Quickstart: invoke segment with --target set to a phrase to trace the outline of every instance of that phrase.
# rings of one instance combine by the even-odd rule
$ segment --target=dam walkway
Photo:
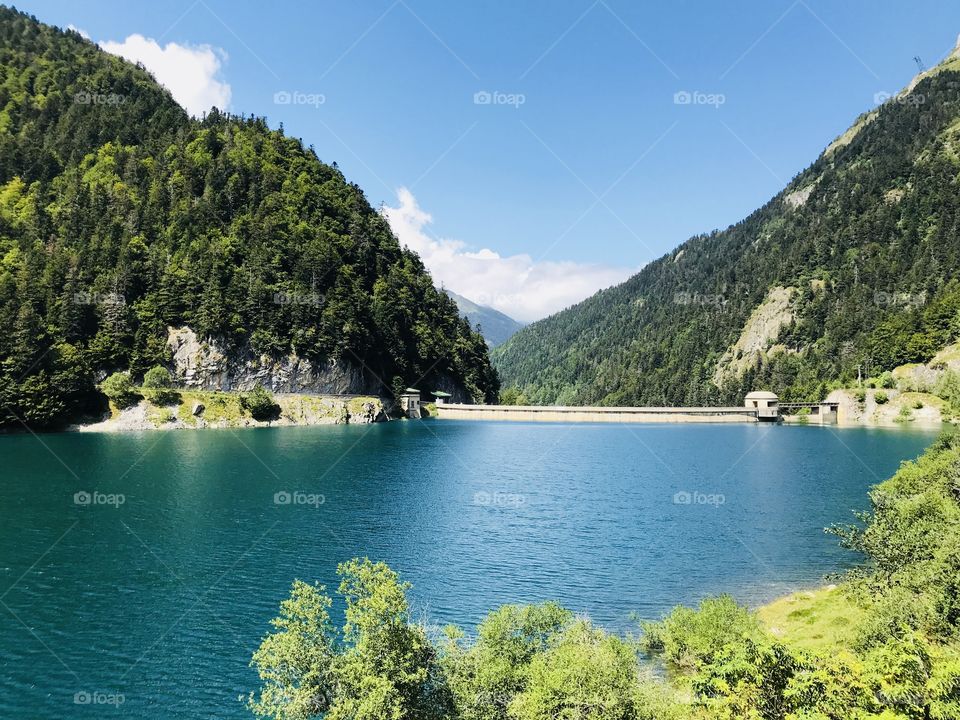
[[[758,410],[752,407],[602,407],[472,405],[443,403],[436,406],[439,419],[522,421],[533,422],[634,423],[759,423]]]

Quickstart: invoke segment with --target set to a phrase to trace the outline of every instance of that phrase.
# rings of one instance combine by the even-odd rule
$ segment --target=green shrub
[[[853,391],[853,396],[859,405],[863,405],[866,400],[866,392],[863,388],[859,388]]]
[[[960,373],[953,370],[947,370],[940,377],[934,386],[933,393],[948,403],[945,409],[945,414],[955,416],[960,414]]]
[[[642,631],[641,644],[648,652],[663,652],[669,662],[678,668],[695,669],[713,661],[715,657],[726,645],[739,642],[746,638],[760,638],[762,634],[760,623],[755,615],[735,602],[729,595],[704,599],[696,610],[681,606],[677,607],[661,622],[641,622]]]
[[[875,393],[874,397],[874,401],[879,405],[885,404],[888,402],[889,398],[886,392],[880,390]]]
[[[137,403],[140,397],[136,391],[131,380],[129,372],[115,372],[106,378],[99,386],[102,393],[120,409],[132,406]]]
[[[142,388],[143,395],[150,403],[159,406],[173,404],[179,402],[179,395],[173,387],[172,379],[168,370],[161,366],[156,366],[145,372]]]
[[[901,423],[910,421],[913,419],[911,409],[906,406],[901,406],[898,415],[895,419],[895,422],[899,422]]]
[[[510,387],[501,391],[500,396],[500,405],[526,405],[530,403],[522,392],[516,387]]]
[[[269,420],[276,419],[279,413],[279,407],[275,401],[273,395],[258,382],[252,391],[241,396],[241,402],[244,408],[248,410],[253,418],[257,420]]]
[[[638,713],[635,652],[625,641],[594,627],[588,620],[579,619],[569,626],[546,651],[535,655],[526,672],[526,685],[508,705],[508,714],[517,720],[551,720],[555,718],[636,718]],[[592,708],[588,715],[582,712],[585,706]]]

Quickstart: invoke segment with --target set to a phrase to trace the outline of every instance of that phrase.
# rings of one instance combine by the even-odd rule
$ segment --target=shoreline
[[[256,420],[243,405],[240,393],[232,392],[177,389],[178,402],[164,405],[153,405],[143,398],[131,406],[120,409],[111,403],[109,416],[90,422],[75,422],[62,430],[66,432],[126,433],[130,432],[287,427],[299,427],[323,425],[369,424],[389,421],[383,399],[372,396],[357,396],[311,395],[295,393],[275,393],[276,412],[273,418]]]

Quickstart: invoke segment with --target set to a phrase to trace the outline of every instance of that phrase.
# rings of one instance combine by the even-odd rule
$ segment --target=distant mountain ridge
[[[491,307],[476,303],[448,289],[443,291],[456,302],[461,314],[469,320],[471,326],[475,328],[479,326],[482,334],[491,348],[499,345],[505,342],[518,331],[525,327],[525,323],[522,323]]]
[[[771,201],[729,229],[697,236],[649,265],[627,281],[522,330],[492,353],[505,387],[516,386],[533,402],[544,404],[650,405],[739,403],[744,393],[755,388],[771,389],[790,400],[822,399],[831,387],[910,363],[928,361],[960,333],[960,50],[956,49],[943,62],[918,76],[907,89],[864,114]]]

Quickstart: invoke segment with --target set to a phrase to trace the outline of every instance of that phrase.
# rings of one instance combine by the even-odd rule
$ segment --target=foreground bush
[[[251,695],[247,706],[259,717],[295,720],[317,717],[339,720],[367,718],[416,718],[420,720],[448,717],[451,698],[442,680],[435,649],[428,640],[424,628],[411,622],[405,593],[409,586],[384,564],[362,559],[339,565],[339,592],[346,602],[345,622],[341,631],[335,630],[329,618],[330,599],[322,587],[295,581],[289,598],[281,604],[281,615],[271,622],[276,631],[264,638],[251,663],[257,669],[263,684],[259,695]]]

